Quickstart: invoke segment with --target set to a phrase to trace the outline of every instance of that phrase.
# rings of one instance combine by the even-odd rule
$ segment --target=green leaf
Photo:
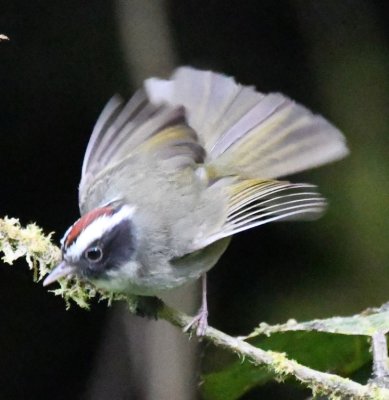
[[[362,336],[350,336],[317,332],[303,332],[281,332],[272,334],[271,337],[259,337],[254,340],[250,340],[250,343],[265,350],[271,350],[286,353],[289,359],[293,359],[302,364],[321,371],[337,373],[344,376],[354,373],[370,360],[369,346],[368,339]],[[243,362],[238,360],[220,371],[207,374],[203,378],[202,392],[206,400],[233,400],[238,398],[255,386],[262,385],[274,378],[274,374],[269,370],[263,367],[259,367],[247,360]]]

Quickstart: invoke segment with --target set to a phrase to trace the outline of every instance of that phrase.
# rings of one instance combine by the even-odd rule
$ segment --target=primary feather
[[[229,184],[226,188],[228,201],[227,206],[227,215],[222,225],[217,227],[214,232],[209,231],[206,237],[198,237],[194,247],[201,248],[223,238],[228,237],[245,230],[271,222],[280,220],[313,219],[318,218],[322,213],[326,206],[326,201],[316,190],[315,186],[307,184],[295,184],[273,180],[261,180],[251,179]]]
[[[198,134],[201,142],[207,152],[209,162],[220,175],[238,175],[250,178],[277,178],[318,166],[344,157],[348,152],[343,135],[332,125],[319,115],[312,114],[309,110],[278,93],[264,94],[255,91],[254,87],[238,85],[233,79],[217,73],[200,71],[185,66],[176,70],[170,80],[150,79],[145,82],[145,87],[150,100],[155,104],[183,105],[186,109],[188,123]]]
[[[155,105],[147,101],[144,93],[141,89],[127,104],[118,96],[114,96],[105,107],[94,128],[85,154],[79,188],[79,200],[81,212],[86,212],[99,205],[99,200],[91,201],[91,193],[96,185],[107,175],[128,163],[127,173],[131,173],[131,164],[134,160],[134,156],[141,156],[141,159],[164,159],[175,158],[170,164],[178,168],[203,161],[204,151],[197,141],[197,135],[186,123],[184,108],[165,105]]]

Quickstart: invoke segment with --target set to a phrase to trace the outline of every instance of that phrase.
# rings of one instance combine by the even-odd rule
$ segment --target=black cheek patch
[[[134,252],[134,240],[132,226],[131,222],[128,220],[124,220],[117,225],[103,236],[101,243],[103,251],[103,259],[102,261],[106,270],[116,269],[130,260]]]
[[[79,263],[81,274],[88,279],[105,279],[107,271],[118,269],[132,258],[134,251],[134,240],[131,221],[127,220],[123,220],[112,229],[104,234],[102,238],[90,245],[89,247],[100,246],[103,252],[103,256],[101,260],[97,262],[90,262],[83,256]]]

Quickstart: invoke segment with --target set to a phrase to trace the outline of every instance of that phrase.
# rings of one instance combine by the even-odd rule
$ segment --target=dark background
[[[357,312],[369,306],[377,306],[389,299],[388,201],[389,85],[389,9],[377,1],[251,1],[192,0],[165,2],[178,63],[217,70],[236,77],[241,83],[254,84],[261,91],[280,91],[327,117],[346,134],[352,153],[347,160],[295,177],[291,180],[315,182],[329,199],[330,207],[325,217],[315,223],[283,223],[265,226],[235,238],[227,253],[209,276],[210,323],[231,334],[247,334],[259,321],[282,322],[292,317],[302,320]],[[35,221],[48,232],[54,231],[58,241],[67,227],[78,217],[77,190],[82,159],[93,124],[106,101],[117,91],[128,96],[135,90],[127,75],[116,22],[115,1],[28,1],[14,0],[0,3],[0,32],[10,37],[10,42],[0,42],[0,215],[16,216],[24,223]],[[24,262],[12,266],[0,265],[0,399],[83,398],[95,359],[107,313],[106,305],[96,304],[89,313],[73,307],[66,312],[63,302],[35,283]],[[247,396],[247,400],[261,394],[265,398],[304,398],[305,394],[271,385],[263,390]]]

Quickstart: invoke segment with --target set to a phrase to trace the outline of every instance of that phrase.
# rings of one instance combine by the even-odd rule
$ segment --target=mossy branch
[[[253,346],[242,339],[233,337],[211,327],[208,327],[203,338],[216,346],[221,347],[236,354],[240,357],[248,359],[258,366],[266,365],[280,381],[288,376],[292,376],[312,390],[314,395],[325,395],[333,399],[337,398],[368,399],[389,399],[389,390],[374,383],[363,385],[349,379],[333,374],[326,373],[312,369],[287,358],[284,353],[263,350]],[[35,279],[40,281],[60,259],[60,250],[51,241],[51,234],[45,236],[42,230],[34,224],[29,224],[24,229],[16,218],[5,218],[0,220],[0,250],[3,254],[2,260],[11,265],[16,259],[24,257],[30,267],[34,272]],[[133,299],[125,298],[121,295],[105,293],[96,290],[91,286],[76,279],[65,279],[60,281],[60,288],[52,292],[57,295],[61,295],[69,307],[69,301],[73,300],[81,307],[87,307],[90,299],[97,296],[102,299],[106,299],[110,302],[114,300],[127,300],[133,307]],[[166,305],[162,304],[157,316],[182,329],[191,321],[190,317]]]

